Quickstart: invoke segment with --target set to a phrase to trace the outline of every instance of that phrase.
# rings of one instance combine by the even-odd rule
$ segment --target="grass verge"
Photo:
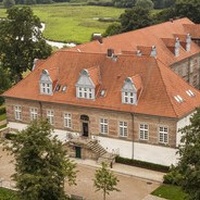
[[[164,185],[166,184],[162,185],[156,189],[156,190],[152,192],[152,195],[159,196],[157,197],[165,198],[169,200],[184,200],[184,199],[186,195],[182,190],[180,187],[172,185]]]
[[[1,114],[0,117],[0,121],[7,119],[6,118],[6,114],[4,113],[5,114]]]
[[[16,192],[12,190],[0,187],[0,200],[19,200],[17,197]]]

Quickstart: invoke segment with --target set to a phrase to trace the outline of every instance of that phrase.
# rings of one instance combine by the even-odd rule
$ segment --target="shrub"
[[[178,168],[177,168],[173,165],[172,165],[169,172],[165,175],[164,174],[164,179],[163,183],[167,184],[178,185],[176,186],[181,186],[182,181],[183,179],[183,175],[179,172]]]
[[[3,107],[0,107],[0,115],[5,114],[6,113],[6,109],[3,105]]]
[[[16,134],[12,133],[6,133],[5,136],[6,139],[11,140],[15,137],[16,137]]]
[[[167,172],[169,171],[169,167],[167,166],[151,163],[137,160],[135,160],[126,158],[118,157],[120,156],[116,157],[116,162],[124,164],[133,166],[140,167],[152,170],[163,172]]]

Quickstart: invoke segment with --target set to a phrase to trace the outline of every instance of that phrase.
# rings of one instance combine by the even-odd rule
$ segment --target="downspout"
[[[191,78],[191,58],[189,58],[188,61],[188,83],[191,84],[190,82]],[[193,74],[192,75],[193,77]]]
[[[40,117],[42,120],[43,116],[42,103],[41,100],[40,102],[39,100],[39,105],[40,113]]]
[[[132,118],[132,158],[134,161],[134,114],[132,113],[130,113]]]

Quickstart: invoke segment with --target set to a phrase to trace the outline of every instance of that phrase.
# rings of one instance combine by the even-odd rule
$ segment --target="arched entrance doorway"
[[[89,135],[89,117],[86,115],[81,115],[80,118],[82,125],[82,131],[83,135],[81,136],[88,137]]]

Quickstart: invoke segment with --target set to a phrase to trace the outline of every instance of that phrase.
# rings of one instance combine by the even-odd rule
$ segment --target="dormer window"
[[[40,93],[43,94],[51,95],[52,93],[52,81],[50,77],[49,73],[45,68],[42,72],[40,79]]]
[[[90,77],[88,70],[84,69],[83,69],[80,74],[78,81],[76,85],[76,97],[80,98],[89,99],[95,99],[95,86],[91,78]]]
[[[129,77],[125,79],[124,84],[122,90],[122,103],[129,104],[136,104],[137,102],[137,90],[133,83],[132,79]]]

